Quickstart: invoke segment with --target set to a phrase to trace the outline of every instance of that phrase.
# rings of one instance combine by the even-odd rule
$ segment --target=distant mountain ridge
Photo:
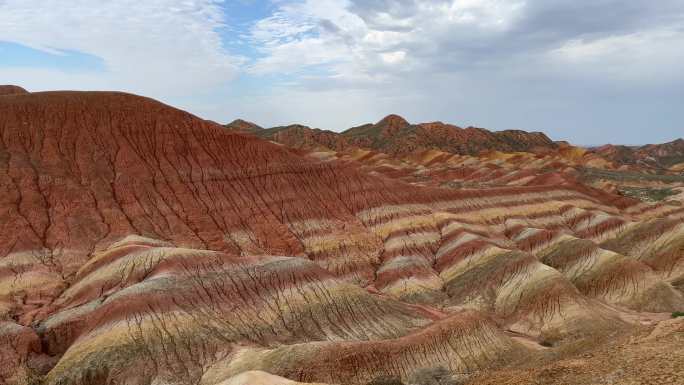
[[[673,141],[661,144],[650,144],[642,146],[606,145],[593,149],[595,153],[620,165],[632,166],[637,165],[658,169],[667,169],[675,171],[684,171],[684,139],[681,138]]]
[[[535,152],[554,150],[560,146],[542,133],[517,130],[510,130],[495,132],[481,128],[471,127],[464,128],[439,122],[412,124],[400,116],[392,114],[375,123],[371,123],[351,128],[340,133],[296,124],[265,129],[258,129],[256,124],[239,120],[230,123],[225,127],[242,132],[248,132],[263,138],[278,142],[289,147],[304,149],[311,149],[320,146],[339,151],[352,146],[366,148],[394,155],[404,155],[417,151],[434,149],[459,154],[475,155],[483,151],[516,152],[520,151]]]
[[[265,128],[254,123],[238,119],[226,125],[229,129],[240,132],[253,134],[259,137],[279,143],[291,148],[307,150],[326,149],[341,151],[354,147],[363,148],[401,157],[420,151],[437,150],[460,155],[478,155],[483,152],[496,151],[509,153],[518,152],[527,152],[543,154],[577,148],[583,148],[563,141],[553,141],[543,133],[517,130],[491,131],[483,128],[471,127],[462,128],[458,126],[437,121],[426,123],[412,124],[399,115],[391,114],[376,123],[370,123],[350,128],[340,133],[298,124]],[[684,171],[684,138],[667,143],[638,146],[616,145],[611,144],[595,147],[588,147],[588,152],[613,163],[617,167],[645,167],[652,170]]]

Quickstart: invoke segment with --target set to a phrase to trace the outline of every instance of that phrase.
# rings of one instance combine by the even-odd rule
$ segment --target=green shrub
[[[676,311],[678,312],[673,312],[672,314],[672,318],[684,317],[684,312],[680,311]]]
[[[644,201],[651,202],[657,202],[662,201],[670,196],[678,194],[677,192],[671,188],[666,188],[658,189],[660,188],[639,187],[623,186],[618,189],[621,195],[630,197]]]

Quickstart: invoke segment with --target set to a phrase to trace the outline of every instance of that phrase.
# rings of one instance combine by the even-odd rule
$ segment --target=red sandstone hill
[[[278,186],[280,194],[300,189],[310,183],[291,183],[299,178],[311,178],[323,206],[308,201],[308,210],[330,211],[324,174],[345,171],[306,161],[288,150],[253,137],[228,132],[221,127],[150,99],[120,93],[102,92],[46,92],[3,97],[0,108],[2,118],[3,186],[6,190],[2,203],[7,208],[0,251],[2,255],[27,249],[60,248],[77,259],[74,266],[61,266],[67,275],[77,268],[90,251],[132,233],[176,242],[188,246],[240,252],[224,234],[237,228],[247,231],[270,232],[268,219],[285,215],[282,208],[268,207],[282,198],[257,197],[275,187],[274,183],[287,176],[286,186]],[[289,245],[296,239],[286,235],[282,239],[270,235],[268,248],[288,254],[297,254],[299,248]],[[245,228],[244,220],[255,220],[254,224]],[[236,210],[238,215],[230,214],[225,210]]]
[[[340,133],[297,125],[284,126],[255,131],[251,129],[247,130],[261,137],[281,143],[291,148],[310,149],[321,147],[338,150],[354,147],[366,148],[396,156],[403,156],[415,151],[438,150],[459,154],[468,154],[473,155],[492,150],[505,152],[524,151],[532,152],[554,150],[559,146],[542,133],[532,133],[516,130],[493,132],[480,128],[463,128],[438,122],[413,125],[398,115],[389,115],[377,123],[364,125],[352,128]],[[228,128],[245,132],[245,125],[237,121],[227,125]]]
[[[114,92],[48,92],[0,96],[0,384],[92,385],[117,384],[186,384],[223,385],[269,373],[292,381],[363,384],[385,374],[406,380],[421,370],[441,367],[466,376],[523,360],[550,359],[598,335],[621,332],[645,321],[638,312],[672,312],[684,306],[680,285],[684,277],[682,207],[641,204],[574,183],[447,189],[411,184],[342,160],[321,160],[249,134],[238,133],[148,98]],[[395,117],[380,125],[380,130],[403,132],[406,126]]]

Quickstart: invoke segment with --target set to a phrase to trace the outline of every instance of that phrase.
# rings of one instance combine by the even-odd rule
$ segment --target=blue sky
[[[266,126],[295,123],[336,130],[376,120],[395,112],[414,122],[443,121],[463,126],[474,125],[494,130],[517,129],[547,132],[552,138],[581,144],[666,142],[684,135],[684,2],[678,0],[273,0],[0,0],[0,83],[21,85],[32,91],[62,89],[127,91],[153,97],[206,118],[224,123],[238,117]]]

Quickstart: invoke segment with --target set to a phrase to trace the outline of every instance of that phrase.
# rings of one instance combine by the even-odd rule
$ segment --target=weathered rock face
[[[409,378],[414,370],[438,365],[465,374],[527,357],[538,341],[562,343],[576,337],[627,327],[615,305],[637,310],[675,311],[684,305],[681,292],[673,287],[684,281],[682,207],[644,204],[587,188],[568,178],[562,183],[519,183],[472,189],[442,189],[376,168],[396,161],[366,150],[352,150],[338,159],[318,151],[310,153],[242,134],[149,99],[121,93],[53,92],[2,96],[0,100],[0,317],[1,380],[12,384],[39,380],[46,384],[233,384],[252,377],[261,380],[362,384],[381,374]],[[455,155],[426,153],[412,161],[417,170],[436,163],[449,164]],[[381,129],[401,134],[407,125],[396,116],[381,123]],[[480,178],[507,180],[503,174],[482,163]],[[543,157],[515,154],[520,164],[538,164]]]
[[[30,371],[29,366],[32,362],[41,351],[41,343],[38,335],[30,328],[8,321],[0,321],[0,383],[18,383],[30,377]]]

